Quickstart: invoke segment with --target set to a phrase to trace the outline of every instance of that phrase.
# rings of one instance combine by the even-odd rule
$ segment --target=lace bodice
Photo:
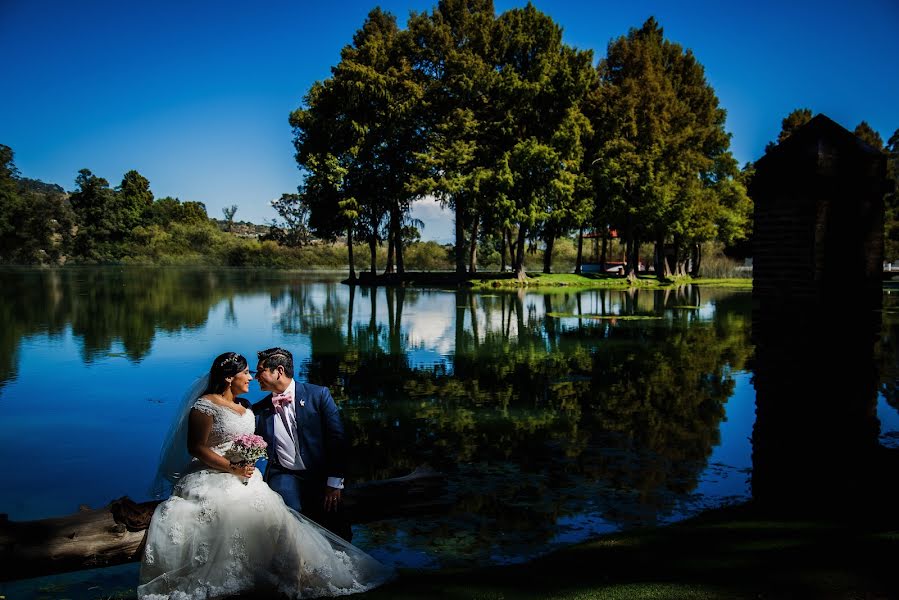
[[[233,438],[240,435],[251,434],[255,431],[255,420],[253,412],[247,408],[242,416],[234,410],[214,403],[204,398],[200,398],[193,404],[193,409],[213,417],[212,428],[208,440],[211,449],[218,454],[223,455],[231,447]]]

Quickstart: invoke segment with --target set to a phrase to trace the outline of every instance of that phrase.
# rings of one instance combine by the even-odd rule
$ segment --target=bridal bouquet
[[[252,434],[247,434],[235,437],[231,448],[226,452],[225,457],[233,463],[244,465],[253,463],[262,458],[266,457],[266,452],[267,444],[260,436]],[[247,486],[248,480],[244,479],[243,484]]]

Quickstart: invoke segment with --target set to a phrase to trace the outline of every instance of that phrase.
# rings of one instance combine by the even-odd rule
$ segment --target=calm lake
[[[278,345],[293,350],[300,380],[331,387],[351,439],[349,483],[401,476],[426,463],[445,474],[451,509],[355,526],[354,542],[381,560],[401,566],[430,568],[520,561],[603,532],[682,519],[706,508],[748,499],[755,403],[752,380],[751,291],[692,286],[666,291],[522,291],[481,293],[435,289],[352,288],[338,283],[341,275],[238,270],[130,268],[0,269],[4,290],[0,303],[0,444],[11,463],[0,489],[0,512],[18,521],[73,513],[82,504],[97,508],[122,495],[148,500],[160,445],[183,393],[221,351],[234,350],[255,361],[255,351]],[[883,445],[899,446],[899,419],[892,340],[894,296],[884,291],[884,340],[878,349],[883,380],[877,406]],[[251,383],[251,402],[265,395]]]

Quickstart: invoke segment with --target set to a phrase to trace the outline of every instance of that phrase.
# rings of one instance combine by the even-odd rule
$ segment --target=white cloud
[[[436,198],[429,196],[416,201],[412,204],[411,217],[422,220],[425,226],[421,233],[423,241],[433,240],[443,243],[452,243],[454,238],[454,214],[449,210],[442,208]]]

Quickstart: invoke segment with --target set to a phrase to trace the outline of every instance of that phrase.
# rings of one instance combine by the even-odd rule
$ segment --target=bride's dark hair
[[[228,387],[227,377],[233,377],[247,368],[248,364],[246,360],[242,355],[232,352],[226,352],[215,358],[209,372],[209,381],[206,389],[202,395],[213,394],[222,394]]]

